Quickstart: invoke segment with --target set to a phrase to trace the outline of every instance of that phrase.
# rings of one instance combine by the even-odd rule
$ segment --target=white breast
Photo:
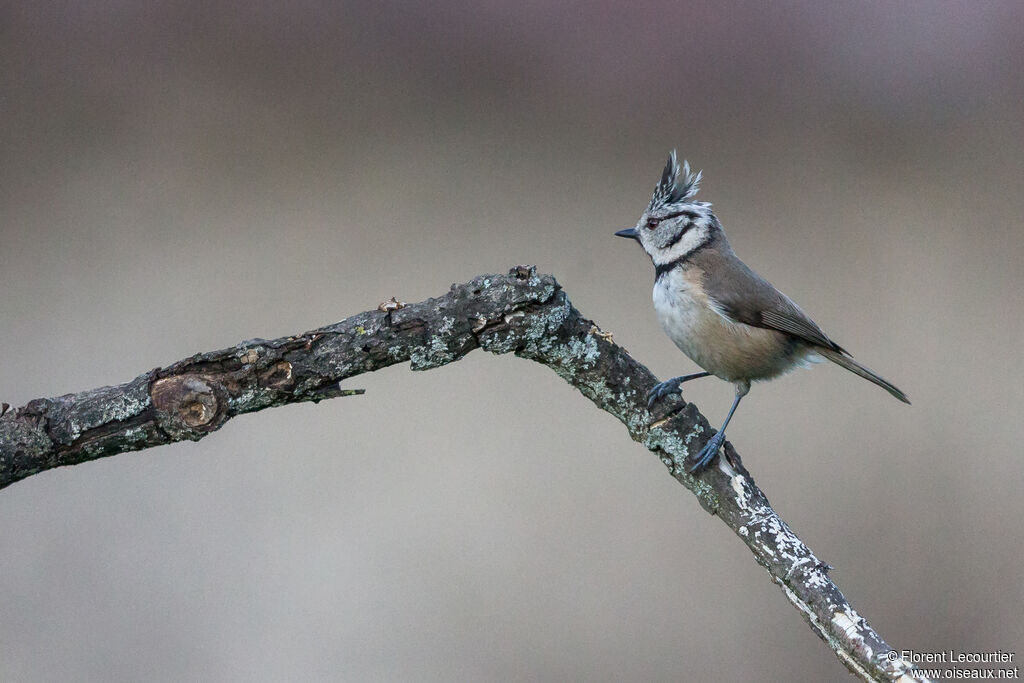
[[[659,322],[666,333],[676,346],[695,362],[710,371],[702,360],[705,354],[701,353],[701,345],[696,332],[707,325],[707,316],[718,316],[709,307],[702,292],[683,276],[683,269],[677,268],[659,277],[653,289],[653,304]]]

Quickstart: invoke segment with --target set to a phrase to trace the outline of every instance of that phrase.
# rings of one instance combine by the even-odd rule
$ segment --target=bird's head
[[[693,201],[693,197],[698,193],[702,172],[691,173],[689,165],[686,161],[680,168],[674,149],[669,156],[667,163],[649,204],[634,228],[618,231],[615,235],[637,240],[657,265],[669,263],[696,250],[721,233],[721,228],[711,209],[711,203]]]

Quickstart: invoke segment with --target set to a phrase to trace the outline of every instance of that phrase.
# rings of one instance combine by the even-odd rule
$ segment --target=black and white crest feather
[[[688,162],[684,161],[681,169],[674,149],[670,154],[661,178],[656,188],[650,204],[650,208],[675,204],[688,203],[699,191],[699,184],[702,176],[702,172],[691,173]]]

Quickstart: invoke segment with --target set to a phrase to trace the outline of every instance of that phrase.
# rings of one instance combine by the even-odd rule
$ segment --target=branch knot
[[[206,434],[217,429],[226,419],[227,392],[221,384],[207,377],[193,374],[184,374],[157,380],[152,386],[151,395],[159,426],[172,438],[197,440]]]

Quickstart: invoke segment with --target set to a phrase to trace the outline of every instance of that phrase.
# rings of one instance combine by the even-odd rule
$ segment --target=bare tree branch
[[[479,347],[493,353],[512,353],[548,366],[601,409],[614,415],[627,427],[630,437],[657,454],[672,476],[694,493],[702,506],[736,533],[812,628],[849,670],[866,681],[922,680],[913,666],[898,656],[853,609],[828,575],[828,569],[777,515],[727,442],[725,458],[696,478],[684,467],[690,452],[697,453],[714,432],[695,406],[676,398],[657,416],[648,412],[645,398],[657,379],[573,307],[553,276],[538,276],[534,268],[518,266],[505,275],[485,275],[453,288],[442,297],[408,305],[391,300],[379,308],[303,334],[274,340],[254,339],[225,350],[199,354],[164,368],[152,370],[127,383],[48,399],[37,399],[0,417],[0,488],[44,470],[187,439],[198,440],[219,428],[233,416],[283,404],[361,393],[339,388],[341,380],[409,360],[414,371],[443,367]]]

